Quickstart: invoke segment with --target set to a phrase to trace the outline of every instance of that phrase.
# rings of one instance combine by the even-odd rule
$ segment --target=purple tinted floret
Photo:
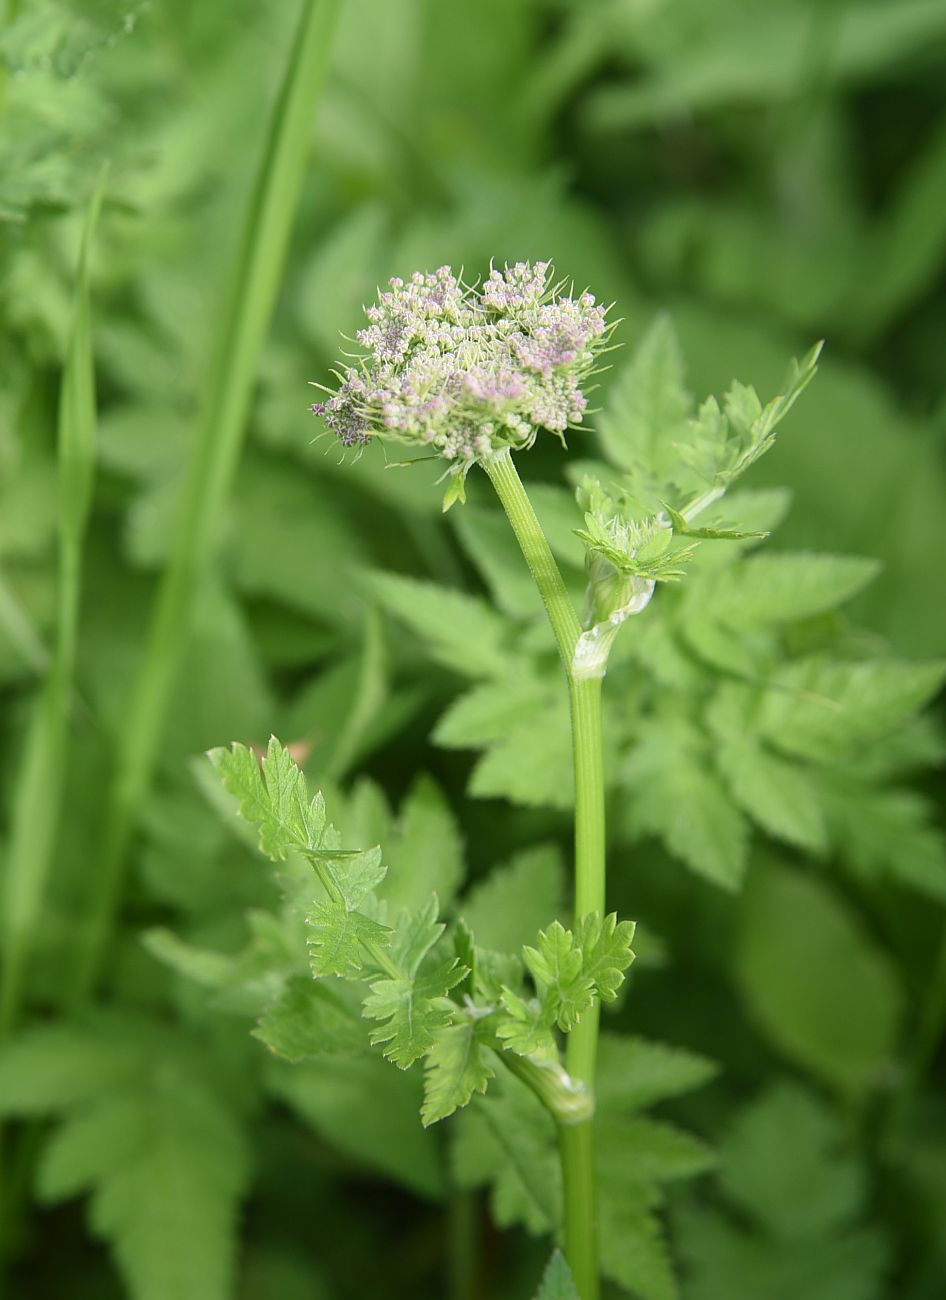
[[[360,446],[377,436],[426,447],[462,470],[504,448],[529,447],[541,427],[561,435],[581,421],[587,403],[582,389],[608,331],[606,311],[589,292],[574,298],[549,282],[550,264],[538,261],[491,271],[480,289],[467,286],[445,266],[430,274],[415,273],[407,282],[395,277],[366,312],[369,324],[356,335],[367,355],[341,375],[338,392],[312,407],[345,447]]]

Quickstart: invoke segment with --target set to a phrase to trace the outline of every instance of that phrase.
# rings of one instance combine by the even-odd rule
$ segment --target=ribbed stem
[[[578,918],[594,911],[604,916],[606,878],[605,819],[601,705],[601,678],[582,678],[570,682],[576,797],[575,820],[575,914]],[[595,1004],[581,1019],[569,1036],[567,1046],[567,1062],[569,1073],[589,1086],[593,1085],[598,1033],[599,1005]]]
[[[605,830],[601,711],[601,676],[574,676],[575,652],[582,631],[559,570],[508,450],[486,462],[485,468],[506,513],[543,600],[558,645],[569,684],[575,777],[575,850],[574,909],[576,918],[595,911],[605,914]],[[567,1046],[567,1075],[586,1098],[589,1112],[577,1122],[558,1123],[563,1180],[563,1226],[565,1250],[581,1300],[599,1300],[598,1232],[593,1120],[595,1066],[599,1026],[599,1007],[595,1005],[569,1035]]]
[[[598,1300],[599,1290],[597,1200],[592,1120],[580,1124],[559,1127],[559,1136],[563,1181],[563,1220],[565,1253],[581,1300]]]
[[[556,562],[508,450],[504,450],[483,465],[505,511],[545,606],[563,661],[566,673],[570,675],[575,646],[581,633],[581,628]]]

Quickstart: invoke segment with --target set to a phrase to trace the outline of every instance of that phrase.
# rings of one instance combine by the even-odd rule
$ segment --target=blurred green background
[[[470,754],[437,749],[429,733],[459,681],[373,605],[365,573],[379,567],[486,594],[461,509],[442,519],[431,467],[389,471],[373,452],[353,465],[315,435],[307,380],[324,381],[379,282],[447,262],[476,278],[495,262],[543,258],[614,306],[626,352],[661,310],[672,313],[698,397],[739,378],[774,393],[788,357],[826,338],[823,366],[751,485],[787,485],[794,504],[772,545],[878,557],[883,572],[852,608],[864,637],[906,658],[936,658],[946,639],[946,0],[343,0],[315,110],[304,117],[304,178],[266,341],[250,365],[246,437],[183,622],[171,630],[178,671],[160,723],[154,775],[127,828],[119,921],[111,930],[94,1012],[73,997],[102,840],[158,579],[180,539],[184,469],[195,448],[234,267],[252,255],[240,238],[301,9],[295,4],[8,0],[0,47],[0,846],[8,862],[30,723],[57,629],[57,408],[77,297],[77,255],[86,208],[105,160],[110,164],[88,269],[99,432],[61,801],[35,801],[31,833],[51,832],[50,867],[17,1022],[80,1026],[106,1012],[139,1029],[159,1059],[177,1054],[231,1111],[244,1149],[226,1215],[209,1214],[199,1231],[222,1242],[203,1300],[446,1295],[442,1240],[458,1209],[443,1205],[443,1134],[422,1136],[390,1102],[393,1139],[379,1130],[373,1087],[323,1073],[307,1101],[299,1084],[260,1085],[262,1051],[243,1021],[210,1015],[202,989],[185,986],[142,946],[140,934],[156,923],[221,950],[240,942],[246,910],[269,899],[259,863],[229,840],[193,777],[193,756],[228,740],[304,742],[312,778],[339,784],[367,771],[397,805],[419,770],[439,779],[461,824],[474,880],[517,847],[568,840],[562,812],[465,797]],[[654,950],[635,978],[620,1024],[703,1052],[721,1064],[720,1078],[680,1113],[720,1151],[720,1169],[671,1201],[671,1238],[688,1300],[939,1300],[946,1292],[946,1140],[942,1053],[944,888],[920,890],[832,864],[804,876],[871,968],[853,1004],[870,1003],[879,977],[888,1005],[870,1092],[852,1101],[752,1015],[728,950],[741,903],[688,876],[651,842],[615,878],[615,904],[653,922]],[[117,1271],[99,1238],[115,1239],[114,1212],[50,1193],[29,1204],[46,1122],[7,1127],[2,1158],[7,1292],[19,1300],[167,1300],[120,1251]],[[501,1240],[476,1199],[480,1262],[473,1297],[528,1297],[544,1251],[519,1228]],[[883,833],[946,873],[941,839],[888,824]],[[529,478],[561,482],[565,454],[548,438],[529,457]],[[813,1226],[789,1210],[821,1194],[831,1205]],[[942,788],[927,772],[904,797],[935,802]],[[907,1077],[910,1113],[887,1123]],[[805,925],[810,901],[801,896],[788,923]],[[572,453],[588,454],[592,433],[573,436]],[[930,726],[926,762],[942,752]]]

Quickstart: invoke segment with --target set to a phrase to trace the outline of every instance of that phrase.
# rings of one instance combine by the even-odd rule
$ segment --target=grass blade
[[[53,656],[28,727],[25,750],[13,796],[10,843],[3,885],[3,957],[0,978],[0,1041],[15,1024],[21,1002],[23,978],[37,930],[59,822],[68,740],[68,716],[72,694],[81,589],[83,548],[94,479],[96,425],[89,283],[89,254],[105,183],[104,170],[89,203],[80,249],[73,320],[61,386],[58,419],[58,481],[59,557],[56,638]]]
[[[90,992],[100,973],[120,895],[124,859],[151,777],[200,580],[212,557],[221,517],[239,458],[255,371],[279,285],[306,164],[312,118],[326,72],[329,45],[342,0],[306,0],[248,210],[233,271],[219,317],[219,328],[170,560],[157,595],[147,645],[118,745],[116,774],[108,805],[87,925],[80,939],[75,996],[81,1000]]]
[[[15,593],[9,586],[2,573],[0,573],[0,630],[25,664],[34,674],[42,676],[48,668],[50,656],[28,613],[21,605]]]

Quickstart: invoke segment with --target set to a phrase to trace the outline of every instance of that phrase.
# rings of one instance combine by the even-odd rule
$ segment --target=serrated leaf
[[[272,1058],[268,1063],[266,1086],[271,1095],[289,1104],[305,1123],[332,1147],[344,1153],[358,1167],[377,1171],[424,1198],[437,1199],[443,1194],[442,1152],[417,1119],[422,1100],[421,1081],[416,1071],[397,1071],[377,1053],[325,1057],[293,1064]]]
[[[782,392],[763,406],[753,388],[735,380],[724,397],[722,409],[714,398],[707,399],[700,407],[696,419],[691,422],[687,436],[675,449],[677,457],[704,486],[703,490],[678,503],[679,511],[690,523],[719,497],[739,475],[771,448],[775,430],[815,373],[821,348],[819,343],[799,362],[793,360]]]
[[[452,1123],[452,1167],[457,1185],[468,1188],[490,1186],[493,1217],[500,1226],[522,1223],[533,1233],[547,1232],[560,1221],[561,1179],[554,1122],[533,1093],[515,1079],[505,1074],[485,1100],[465,1108]]]
[[[649,1189],[639,1182],[625,1180],[617,1185],[602,1186],[601,1210],[601,1269],[606,1275],[643,1300],[678,1300],[679,1290],[670,1255],[659,1218],[654,1212],[655,1198]]]
[[[379,846],[370,849],[346,851],[329,848],[305,851],[305,856],[317,866],[320,877],[328,881],[332,893],[350,910],[355,910],[369,898],[385,878],[387,869],[382,862],[382,853]]]
[[[330,988],[310,978],[300,976],[290,979],[282,993],[267,1008],[253,1032],[272,1052],[291,1061],[297,1061],[328,1053],[356,1051],[366,1046],[366,1035],[355,1010],[349,1007]]]
[[[856,557],[784,552],[776,554],[754,555],[704,581],[699,588],[699,602],[715,619],[736,629],[749,626],[787,623],[812,617],[833,609],[858,593],[876,577],[880,567],[877,561]]]
[[[625,977],[625,972],[635,957],[630,945],[633,939],[635,924],[629,920],[619,921],[615,912],[602,917],[595,912],[582,917],[578,924],[578,939],[582,954],[582,976],[592,984],[596,996],[605,1001],[613,1001]]]
[[[424,960],[445,927],[436,920],[438,908],[436,897],[432,897],[425,908],[413,914],[403,912],[392,935],[388,954],[390,961],[400,974],[373,981],[363,1004],[365,1016],[383,1023],[371,1031],[371,1042],[383,1045],[384,1054],[404,1070],[430,1050],[440,1029],[450,1023],[455,1013],[455,1005],[446,995],[467,973],[453,956],[440,960]]]
[[[536,945],[523,947],[523,960],[537,988],[538,1002],[534,1005],[523,1000],[510,990],[504,990],[503,1004],[508,1018],[499,1025],[498,1033],[520,1054],[546,1053],[550,1045],[552,1024],[568,1033],[597,999],[612,1000],[633,957],[630,947],[634,926],[628,921],[618,923],[616,915],[589,914],[579,919],[576,936],[556,921],[538,935]]]
[[[574,795],[573,762],[565,701],[560,696],[554,702],[550,700],[542,710],[532,716],[531,721],[507,727],[502,739],[488,749],[475,766],[468,787],[470,795],[480,798],[502,798],[527,807],[547,806],[565,809],[572,807]]]
[[[547,702],[551,694],[546,684],[533,677],[509,673],[499,680],[479,684],[457,698],[440,718],[433,732],[433,739],[439,745],[449,748],[480,748],[504,736],[510,726],[528,722]]]
[[[777,1048],[844,1093],[860,1094],[876,1083],[893,1048],[902,1009],[901,991],[891,961],[863,931],[850,909],[821,882],[780,866],[769,865],[753,870],[743,900],[736,953],[736,971],[743,998],[756,1021]]]
[[[382,946],[387,943],[390,936],[387,927],[361,912],[348,909],[343,900],[328,900],[317,904],[307,913],[306,919],[313,932],[307,941],[311,968],[314,976],[323,977],[331,975],[356,976],[363,970],[366,960],[365,945],[377,944]]]
[[[747,829],[741,812],[735,807],[723,784],[710,772],[705,742],[690,725],[676,718],[662,726],[657,720],[642,727],[623,775],[629,798],[627,814],[630,828],[636,833],[650,832],[663,838],[669,850],[694,870],[726,889],[737,889],[744,873],[747,850]]]
[[[392,909],[420,907],[434,892],[444,907],[449,905],[463,880],[464,872],[463,846],[457,822],[441,790],[430,778],[420,777],[412,785],[401,807],[396,829],[385,842],[388,871],[381,895]]]
[[[714,762],[734,800],[764,830],[776,837],[816,854],[823,854],[827,848],[827,826],[819,787],[804,768],[783,758],[757,742],[751,731],[752,723],[751,712],[757,693],[737,687],[728,687],[719,692],[707,712],[707,718],[718,740],[713,749]]]
[[[412,978],[375,980],[364,1003],[364,1015],[384,1023],[370,1032],[371,1043],[383,1045],[384,1054],[403,1070],[432,1049],[442,1027],[449,1025],[456,1007],[446,995],[465,974],[453,957],[426,968]]]
[[[502,1014],[497,1018],[496,1033],[508,1049],[522,1056],[535,1057],[550,1060],[558,1060],[558,1050],[553,1031],[556,1024],[557,1005],[552,999],[542,1001],[538,998],[525,999],[509,988],[504,986],[501,996]]]
[[[467,1105],[474,1093],[484,1093],[495,1072],[490,1063],[482,1042],[482,1021],[467,1015],[459,1022],[439,1029],[427,1056],[425,1065],[424,1098],[421,1114],[423,1125],[428,1126],[450,1115],[459,1108]]]
[[[506,649],[506,626],[502,618],[484,602],[455,590],[390,573],[371,573],[365,580],[370,591],[387,611],[411,629],[423,642],[431,654],[447,667],[464,676],[475,677],[501,676],[508,666],[509,655]]]
[[[572,1275],[564,1256],[560,1251],[556,1249],[551,1256],[544,1273],[535,1300],[580,1300]]]
[[[583,954],[572,933],[556,921],[538,935],[536,947],[524,946],[523,958],[543,1001],[550,997],[555,1009],[555,1014],[563,1029],[571,1029],[582,1011],[590,1006],[593,998],[593,982],[583,977]]]
[[[319,847],[325,824],[324,804],[319,794],[309,799],[305,778],[287,750],[272,736],[266,758],[260,763],[254,751],[236,742],[229,748],[213,749],[209,755],[225,787],[238,801],[240,815],[258,827],[260,850],[274,860],[284,859],[288,852]]]
[[[708,1059],[683,1049],[634,1037],[621,1037],[606,1033],[601,1035],[596,1083],[596,1095],[599,1107],[604,1112],[631,1112],[701,1087],[716,1075],[718,1067]]]
[[[457,906],[458,914],[466,921],[480,946],[499,952],[517,952],[545,924],[563,910],[564,874],[561,853],[555,845],[540,845],[519,853],[507,863],[494,868]]]
[[[940,902],[946,902],[946,840],[937,825],[934,806],[915,790],[895,788],[884,789],[862,783],[839,772],[823,778],[820,787],[833,837],[846,865],[869,881],[885,875]]]
[[[759,731],[779,750],[817,762],[832,762],[893,731],[933,697],[942,685],[946,671],[941,663],[908,663],[884,660],[850,663],[815,657],[791,663],[774,675],[773,688],[765,693],[760,712]]]
[[[636,1115],[629,1117],[603,1114],[599,1125],[598,1152],[597,1158],[599,1171],[604,1186],[619,1188],[623,1182],[659,1183],[692,1177],[707,1170],[715,1164],[715,1155],[704,1142],[672,1124]]]
[[[683,384],[683,359],[676,333],[669,316],[659,316],[637,346],[629,363],[620,371],[616,382],[611,388],[607,405],[597,421],[601,440],[608,457],[620,467],[632,469],[637,465],[658,467],[660,463],[659,447],[662,442],[671,445],[685,430],[690,401]]]
[[[214,1094],[196,1083],[164,1078],[159,1073],[135,1095],[141,1113],[139,1141],[120,1164],[98,1172],[100,1176],[90,1209],[94,1231],[109,1240],[131,1291],[143,1300],[225,1300],[232,1286],[237,1203],[248,1174],[242,1135]],[[129,1142],[131,1126],[128,1113],[121,1113],[109,1135],[112,1141]],[[95,1135],[86,1130],[86,1142]]]

